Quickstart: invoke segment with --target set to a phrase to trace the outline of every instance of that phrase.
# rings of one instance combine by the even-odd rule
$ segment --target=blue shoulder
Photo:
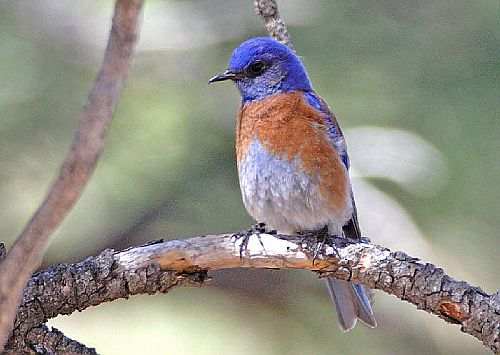
[[[345,140],[342,132],[339,126],[335,116],[331,111],[326,102],[318,95],[312,91],[304,91],[304,96],[309,104],[310,105],[321,113],[325,120],[327,124],[328,128],[328,134],[331,142],[339,154],[343,162],[347,169],[349,169],[350,163],[346,148]]]

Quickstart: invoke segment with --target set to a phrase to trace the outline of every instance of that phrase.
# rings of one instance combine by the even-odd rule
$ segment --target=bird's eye
[[[263,61],[257,60],[249,65],[246,70],[247,75],[251,77],[255,77],[261,74],[265,71],[266,67],[266,65]]]

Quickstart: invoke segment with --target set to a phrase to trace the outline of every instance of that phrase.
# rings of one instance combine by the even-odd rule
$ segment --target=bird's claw
[[[236,234],[232,236],[235,243],[241,239],[241,242],[239,246],[239,255],[241,260],[244,254],[247,254],[247,250],[249,241],[252,235],[256,235],[262,247],[265,251],[264,245],[260,237],[260,234],[263,233],[276,234],[276,231],[266,231],[266,227],[265,223],[258,223],[253,225],[250,230],[245,231],[240,234]]]
[[[316,260],[323,249],[326,242],[329,237],[328,231],[328,227],[326,225],[324,228],[319,231],[318,232],[316,238],[317,236],[317,242],[315,246],[315,251],[313,255],[312,262],[314,267],[314,265]]]

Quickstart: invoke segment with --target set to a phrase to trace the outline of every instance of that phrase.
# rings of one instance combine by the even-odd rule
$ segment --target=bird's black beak
[[[210,79],[209,79],[208,83],[210,84],[216,82],[228,80],[235,80],[237,77],[237,73],[230,71],[232,70],[227,70],[222,73],[216,75]]]

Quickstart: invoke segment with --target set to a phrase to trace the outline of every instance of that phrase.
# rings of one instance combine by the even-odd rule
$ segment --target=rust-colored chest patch
[[[298,159],[303,172],[315,177],[319,178],[321,192],[326,199],[338,208],[343,208],[347,200],[349,188],[347,172],[338,154],[328,139],[327,134],[328,128],[324,119],[319,112],[308,105],[301,92],[293,92],[284,94],[275,95],[260,101],[244,105],[238,115],[236,131],[236,150],[238,162],[243,160],[253,140],[257,139],[268,152],[284,160]]]

